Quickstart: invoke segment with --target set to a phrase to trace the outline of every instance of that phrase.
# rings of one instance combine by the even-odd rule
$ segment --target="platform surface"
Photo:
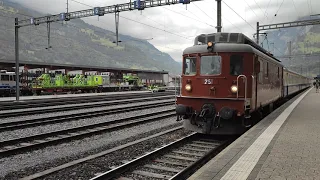
[[[310,89],[295,97],[273,112],[256,125],[249,130],[196,172],[188,180],[213,180],[217,179],[232,180],[253,179],[257,180],[274,179],[284,180],[289,179],[318,179],[320,180],[320,93],[316,93],[314,89]]]
[[[95,93],[90,93],[72,94],[67,94],[53,95],[49,95],[31,96],[20,96],[19,100],[24,100],[41,99],[59,98],[72,97],[76,97],[93,96],[109,95],[122,94],[139,93],[150,93],[150,91],[123,91],[119,92],[113,92]],[[0,102],[5,101],[15,101],[16,99],[16,97],[0,97]]]

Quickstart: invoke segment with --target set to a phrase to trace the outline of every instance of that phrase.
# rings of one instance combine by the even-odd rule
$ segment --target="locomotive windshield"
[[[202,56],[201,59],[201,75],[217,75],[221,74],[221,56]]]
[[[184,63],[183,74],[188,75],[195,75],[196,73],[196,58],[191,58],[187,57],[189,58],[185,58]]]

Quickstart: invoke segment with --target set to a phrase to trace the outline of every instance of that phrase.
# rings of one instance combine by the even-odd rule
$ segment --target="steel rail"
[[[141,93],[126,95],[128,94],[117,94],[112,96],[110,95],[103,96],[103,95],[99,96],[85,97],[86,98],[78,97],[70,97],[54,99],[39,99],[15,102],[11,102],[5,103],[0,101],[0,112],[3,110],[21,109],[26,108],[32,108],[48,106],[65,105],[70,103],[71,104],[76,102],[77,103],[83,103],[96,102],[112,100],[119,99],[119,100],[126,99],[132,99],[138,97],[155,97],[173,94],[172,92],[168,93],[168,92],[164,93]]]
[[[118,146],[112,148],[86,157],[69,162],[40,172],[21,178],[21,180],[30,180],[42,178],[53,173],[69,168],[73,166],[78,165],[97,158],[108,155],[108,154],[113,153],[117,151],[122,150],[131,146],[137,145],[148,140],[156,138],[162,136],[166,134],[172,133],[183,129],[183,126],[179,126],[162,132],[157,133],[153,135],[140,139],[131,142]]]
[[[174,95],[170,95],[168,96],[162,96],[142,98],[128,99],[130,100],[125,99],[121,100],[108,101],[100,102],[96,102],[88,104],[78,104],[68,105],[56,107],[46,107],[31,109],[25,109],[17,110],[6,112],[1,112],[0,110],[0,118],[13,117],[29,115],[38,114],[42,114],[46,113],[64,111],[80,109],[92,108],[97,107],[115,105],[126,104],[131,103],[144,102],[149,101],[162,100],[167,99],[171,97],[174,97]]]
[[[26,137],[8,140],[0,142],[0,157],[8,156],[22,151],[25,152],[31,149],[35,149],[41,147],[54,144],[58,144],[64,142],[68,140],[72,140],[77,139],[82,137],[86,137],[91,135],[114,130],[121,129],[161,119],[171,117],[175,115],[174,109],[170,109],[172,110],[167,110],[135,116],[114,120],[82,126],[79,127],[39,134]]]
[[[228,141],[212,141],[212,139],[208,139],[204,140],[198,133],[193,133],[188,136],[171,143],[129,162],[90,179],[91,180],[107,180],[122,177],[126,178],[126,173],[137,174],[137,175],[151,178],[164,179],[178,179],[182,177],[186,178],[186,174],[202,165],[206,162],[213,156],[219,152],[224,148]],[[175,150],[181,148],[192,145],[199,148],[190,148],[195,153],[191,153],[186,151],[177,151]],[[159,171],[165,171],[169,174],[172,173],[177,174],[173,176],[155,173],[151,170],[150,172],[145,169],[147,168],[154,169]],[[174,161],[160,159],[164,157],[174,159]],[[161,163],[161,165],[154,165],[155,161]],[[178,154],[180,155],[167,155],[174,153]],[[170,166],[165,166],[162,164],[170,164]],[[191,158],[190,156],[195,156],[198,158]],[[142,171],[136,170],[142,167]],[[186,167],[182,169],[181,167]],[[200,155],[204,153],[204,155]]]
[[[0,132],[31,127],[39,126],[49,124],[60,123],[68,121],[73,121],[86,118],[102,116],[119,113],[128,112],[132,111],[145,109],[150,108],[160,107],[168,105],[174,105],[174,101],[172,99],[171,101],[146,104],[138,106],[129,106],[118,108],[114,108],[106,110],[93,111],[81,113],[75,113],[64,115],[55,116],[42,118],[31,119],[29,120],[17,121],[2,123],[0,123]]]

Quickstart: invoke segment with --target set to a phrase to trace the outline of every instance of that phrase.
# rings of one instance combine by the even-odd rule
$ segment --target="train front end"
[[[225,37],[228,41],[232,40],[229,33],[218,33],[216,34],[197,36],[195,45],[186,49],[183,55],[183,72],[181,78],[181,86],[180,95],[177,96],[176,112],[178,121],[183,120],[186,129],[206,134],[239,134],[244,132],[250,124],[247,121],[250,117],[251,102],[255,87],[253,87],[254,76],[252,76],[253,64],[253,54],[247,51],[251,49],[248,45],[233,43],[214,43]],[[234,41],[240,41],[237,35]]]

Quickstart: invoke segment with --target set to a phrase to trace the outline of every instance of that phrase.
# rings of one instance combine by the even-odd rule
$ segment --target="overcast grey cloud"
[[[133,11],[120,13],[120,20],[119,33],[143,39],[149,39],[154,38],[149,42],[162,51],[169,53],[176,61],[181,61],[181,57],[183,49],[193,44],[194,37],[199,34],[216,32],[215,26],[217,22],[216,0],[202,0],[204,1],[194,2],[187,6],[182,4],[146,9],[143,11]],[[296,20],[298,17],[307,16],[311,14],[319,14],[320,1],[318,0],[281,0],[223,0],[222,7],[222,17],[223,32],[242,32],[251,38],[255,32],[256,24],[257,20],[262,24],[276,23]],[[66,11],[66,0],[12,0],[44,13],[57,14]],[[104,6],[130,2],[127,0],[69,0],[69,11],[73,11],[92,8],[89,6]],[[86,22],[115,32],[114,14],[110,14],[99,18],[96,17],[82,18]],[[148,25],[139,24],[133,21],[137,21]],[[157,28],[149,27],[152,26]]]

